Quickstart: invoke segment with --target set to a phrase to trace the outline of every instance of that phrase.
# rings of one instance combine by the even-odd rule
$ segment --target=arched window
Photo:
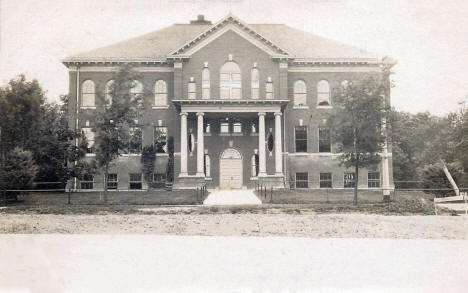
[[[317,89],[317,97],[318,105],[321,106],[330,106],[330,87],[328,81],[324,80],[322,80],[318,82]]]
[[[211,164],[209,155],[206,154],[204,157],[205,161],[204,162],[204,169],[205,175],[206,177],[210,177],[211,168]]]
[[[110,80],[106,83],[105,92],[105,99],[108,107],[112,105],[112,97],[113,99],[115,89],[114,88],[114,80]]]
[[[251,159],[251,176],[253,177],[257,177],[259,172],[259,158],[258,154],[254,154]]]
[[[251,72],[251,98],[254,99],[259,99],[259,71],[257,68],[253,68]]]
[[[202,72],[202,99],[210,99],[210,72],[208,68],[204,68]]]
[[[156,80],[154,92],[155,92],[155,98],[154,105],[157,106],[163,106],[167,105],[167,86],[165,81],[163,80],[158,80],[157,82]]]
[[[190,77],[190,80],[188,84],[188,99],[196,99],[196,85],[195,81],[193,77]]]
[[[220,72],[220,99],[241,99],[241,72],[239,66],[235,63],[231,61],[228,61],[221,67]]]
[[[138,98],[142,97],[143,93],[143,85],[140,81],[136,80],[134,80],[132,86],[132,87],[130,90],[131,95],[131,99],[134,100]]]
[[[306,105],[307,94],[307,90],[306,83],[302,80],[297,80],[294,84],[294,105],[300,106],[301,105]]]
[[[87,80],[83,82],[82,87],[82,107],[95,107],[95,85],[93,81],[91,80]]]
[[[271,77],[268,77],[268,79],[266,83],[266,99],[274,99],[274,90],[273,83]]]

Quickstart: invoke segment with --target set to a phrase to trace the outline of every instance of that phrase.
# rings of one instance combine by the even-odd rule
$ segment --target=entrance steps
[[[263,202],[255,195],[253,190],[247,189],[242,189],[222,190],[217,189],[210,192],[210,193],[203,203],[205,205],[259,205]]]

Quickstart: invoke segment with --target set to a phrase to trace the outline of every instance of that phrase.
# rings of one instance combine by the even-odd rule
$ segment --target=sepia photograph
[[[0,0],[0,292],[425,292],[465,292],[468,260],[468,2],[461,0],[264,0]]]

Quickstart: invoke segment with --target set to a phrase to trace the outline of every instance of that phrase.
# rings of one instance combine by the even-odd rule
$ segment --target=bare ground
[[[287,236],[321,238],[387,238],[410,239],[468,239],[468,217],[462,216],[391,216],[352,214],[318,214],[310,213],[296,214],[274,213],[264,214],[244,213],[240,214],[159,214],[97,215],[3,214],[0,219],[0,233],[26,233],[119,234],[199,235],[222,236]]]

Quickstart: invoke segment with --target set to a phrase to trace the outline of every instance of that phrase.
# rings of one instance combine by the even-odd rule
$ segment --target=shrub
[[[16,148],[11,151],[5,156],[4,168],[0,170],[0,174],[2,185],[2,189],[13,190],[30,189],[34,187],[34,180],[36,176],[38,170],[38,166],[34,162],[32,153],[29,151],[25,151],[19,148]],[[16,201],[18,192],[13,193],[15,199]]]

